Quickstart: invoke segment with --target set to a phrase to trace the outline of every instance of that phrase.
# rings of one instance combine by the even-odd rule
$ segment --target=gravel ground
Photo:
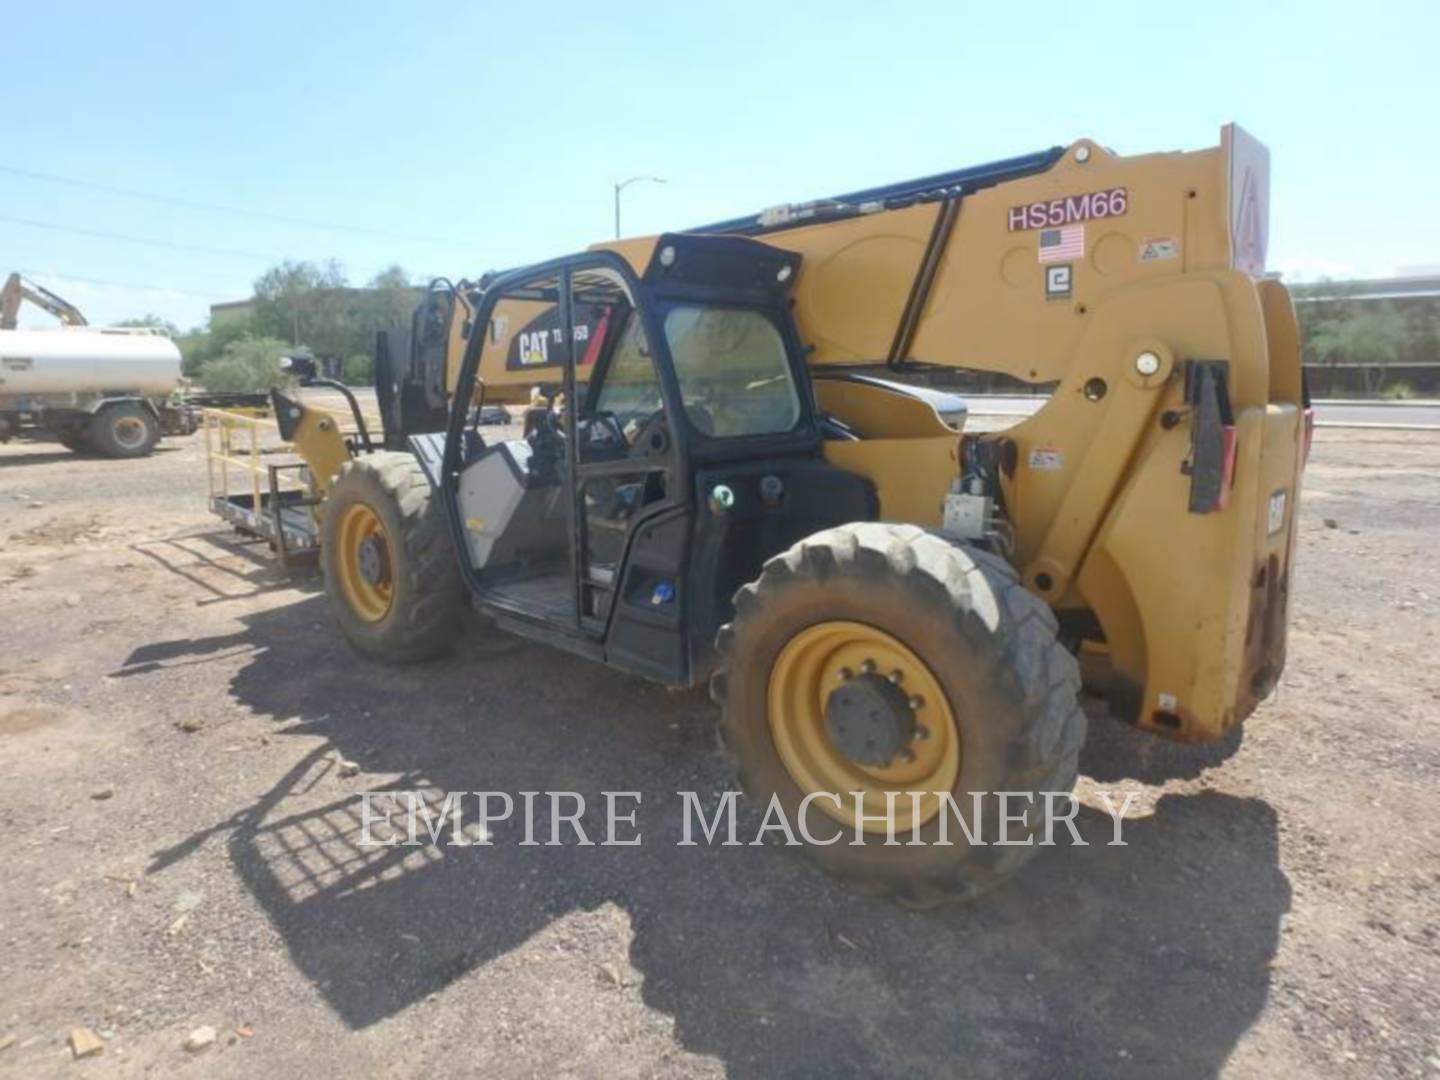
[[[1290,662],[1279,691],[1249,722],[1244,738],[1201,749],[1167,745],[1106,720],[1095,721],[1082,764],[1081,845],[1044,852],[1013,882],[974,905],[916,915],[855,894],[776,846],[680,847],[677,790],[714,797],[726,784],[704,695],[672,693],[540,646],[476,632],[447,660],[400,671],[365,667],[337,638],[314,576],[289,576],[206,514],[199,447],[179,439],[145,462],[90,461],[40,443],[0,446],[0,820],[6,856],[0,908],[0,1073],[18,1076],[194,1075],[781,1076],[841,1075],[1440,1076],[1440,830],[1425,804],[1440,778],[1440,672],[1434,664],[1440,600],[1440,436],[1323,431],[1306,479]],[[602,790],[641,791],[641,847],[520,847],[518,825],[497,824],[492,847],[362,848],[360,792],[385,789],[581,791],[593,831],[603,826]],[[1136,794],[1122,847],[1113,847],[1098,791]],[[102,1036],[100,1054],[74,1062],[66,1040],[81,1025]],[[203,1024],[217,1031],[214,1045],[191,1053],[181,1043]]]

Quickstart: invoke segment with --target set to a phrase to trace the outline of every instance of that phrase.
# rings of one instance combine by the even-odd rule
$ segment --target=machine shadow
[[[96,453],[54,448],[55,444],[38,439],[33,445],[47,447],[21,453],[8,454],[0,459],[0,466],[19,465],[39,465],[82,460],[101,467],[114,466],[122,468],[130,466],[130,462],[124,459],[112,459]],[[178,445],[166,446],[162,442],[150,452],[156,456],[178,452],[184,448]]]
[[[796,854],[765,845],[678,847],[683,819],[677,791],[696,791],[708,808],[728,780],[714,747],[712,708],[701,694],[674,694],[541,646],[496,647],[474,635],[446,661],[398,670],[360,663],[329,628],[322,597],[248,617],[250,660],[230,685],[235,700],[276,719],[278,733],[324,734],[330,744],[297,756],[293,769],[254,805],[155,856],[152,874],[184,857],[208,836],[226,831],[233,866],[284,938],[294,963],[348,1026],[364,1029],[520,946],[560,918],[614,904],[630,920],[630,957],[644,1002],[674,1018],[676,1038],[690,1051],[718,1057],[732,1075],[895,1075],[1216,1074],[1264,1005],[1290,886],[1278,866],[1276,814],[1265,802],[1217,794],[1163,797],[1151,818],[1125,822],[1124,846],[1110,846],[1112,821],[1085,809],[1077,822],[1087,844],[1042,852],[1018,879],[973,905],[915,913],[864,896],[825,876]],[[497,823],[491,846],[366,847],[360,791],[384,789],[450,791],[577,791],[588,801],[584,825],[597,839],[604,828],[603,791],[640,792],[641,847],[520,847],[521,822]],[[363,775],[341,783],[336,754],[362,764]],[[752,839],[754,816],[747,810],[739,836]],[[537,836],[548,836],[548,815],[539,815]]]
[[[131,550],[206,594],[196,605],[203,606],[243,599],[270,592],[293,588],[313,592],[321,588],[318,566],[313,559],[294,560],[289,567],[280,565],[261,541],[243,538],[229,531],[208,530],[200,532],[188,531],[169,537],[162,537],[132,544]],[[243,569],[236,566],[237,559],[247,564]]]
[[[1222,738],[1210,744],[1186,744],[1166,740],[1119,721],[1108,715],[1103,705],[1087,700],[1086,709],[1089,719],[1089,733],[1080,758],[1080,771],[1100,783],[1128,779],[1150,784],[1160,784],[1173,779],[1194,779],[1207,770],[1221,765],[1238,751],[1243,739],[1243,725],[1238,725]]]

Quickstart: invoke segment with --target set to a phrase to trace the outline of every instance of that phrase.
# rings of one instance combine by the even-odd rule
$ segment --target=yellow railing
[[[264,496],[269,492],[268,462],[262,460],[265,454],[286,453],[288,448],[278,441],[278,428],[268,409],[223,409],[207,408],[202,411],[202,428],[204,439],[209,497],[213,506],[216,498],[227,499],[242,490],[248,490],[251,497],[250,508],[258,514],[262,509]],[[272,432],[277,440],[272,446],[266,444]]]

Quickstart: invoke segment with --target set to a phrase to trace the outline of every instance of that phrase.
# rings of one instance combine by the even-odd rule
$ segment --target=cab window
[[[595,405],[596,412],[613,414],[629,442],[633,443],[636,435],[648,420],[663,409],[661,389],[638,313],[633,311],[627,316],[627,321],[606,371]]]
[[[801,419],[801,405],[781,334],[773,321],[760,311],[740,308],[682,304],[669,307],[664,318],[664,332],[669,346],[687,417],[694,428],[705,435],[718,438],[790,432]]]

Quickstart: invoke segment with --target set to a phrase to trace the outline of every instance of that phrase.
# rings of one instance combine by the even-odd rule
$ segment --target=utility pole
[[[614,216],[615,238],[620,240],[621,234],[621,192],[631,184],[642,181],[663,184],[667,182],[662,178],[642,175],[632,177],[622,182],[614,183]]]

